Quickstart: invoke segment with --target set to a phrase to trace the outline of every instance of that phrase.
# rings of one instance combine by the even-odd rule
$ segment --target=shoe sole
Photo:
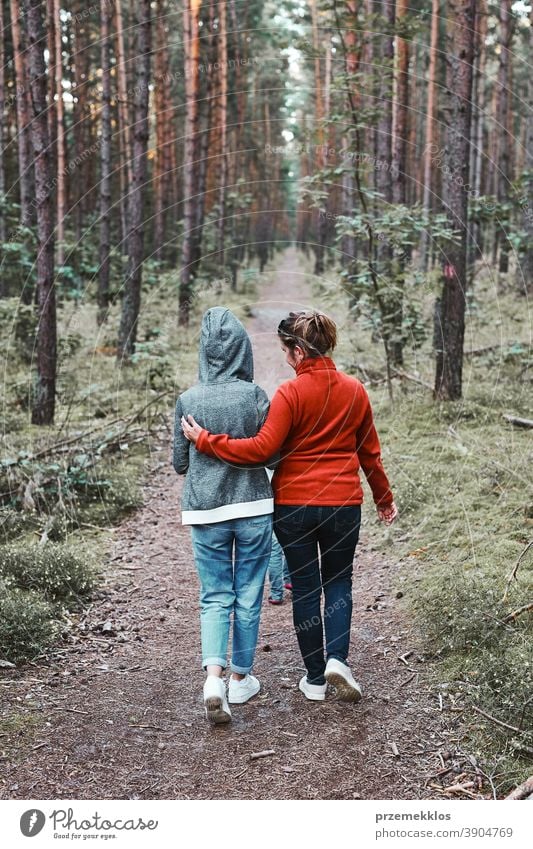
[[[325,694],[309,694],[299,683],[299,689],[304,695],[308,700],[315,701],[325,701]]]
[[[348,683],[344,677],[339,672],[326,672],[325,675],[327,682],[336,687],[337,696],[339,700],[356,703],[360,701],[362,697],[362,693],[360,689]]]
[[[231,721],[231,715],[224,711],[221,697],[215,696],[207,698],[204,702],[207,720],[208,719],[215,724],[223,724]]]

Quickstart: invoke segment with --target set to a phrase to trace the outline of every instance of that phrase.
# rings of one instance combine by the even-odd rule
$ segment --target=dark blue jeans
[[[307,671],[307,680],[313,684],[323,684],[326,661],[332,657],[345,663],[348,657],[352,608],[352,579],[354,554],[359,535],[361,516],[361,506],[308,506],[276,505],[274,516],[275,533],[285,553],[293,587],[293,620],[300,649]],[[324,594],[324,616],[321,612],[322,590]],[[324,628],[326,649],[324,656]]]

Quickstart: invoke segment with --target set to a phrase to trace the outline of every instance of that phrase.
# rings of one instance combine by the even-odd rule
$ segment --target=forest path
[[[145,505],[117,528],[103,589],[64,646],[50,654],[49,665],[32,665],[4,674],[1,690],[4,711],[21,717],[18,731],[0,738],[0,752],[6,743],[0,786],[0,798],[68,799],[207,798],[291,799],[430,798],[437,795],[424,781],[442,769],[438,752],[447,753],[453,728],[446,729],[436,698],[429,691],[413,634],[395,599],[396,566],[371,549],[364,527],[355,566],[351,663],[365,694],[358,706],[339,702],[330,694],[324,703],[309,703],[296,688],[303,669],[292,625],[290,598],[281,607],[264,606],[255,670],[262,684],[261,694],[248,704],[233,707],[233,720],[228,726],[211,727],[205,720],[202,702],[203,675],[200,665],[198,586],[188,530],[179,520],[181,483],[170,464],[170,446],[166,443],[144,488]],[[251,306],[254,316],[248,324],[256,355],[256,381],[270,393],[292,374],[281,353],[275,332],[280,317],[295,307],[309,306],[312,299],[295,250],[289,249],[281,256],[274,284]],[[274,755],[250,761],[250,753],[273,749]],[[399,658],[412,650],[409,660]]]

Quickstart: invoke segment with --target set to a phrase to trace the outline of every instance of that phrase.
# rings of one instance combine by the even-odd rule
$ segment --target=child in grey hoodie
[[[213,307],[206,311],[202,320],[199,353],[199,382],[180,396],[176,402],[173,460],[175,471],[186,476],[182,499],[182,522],[191,526],[193,550],[200,581],[202,664],[207,673],[204,689],[204,701],[207,717],[215,723],[228,722],[231,717],[228,703],[243,703],[259,692],[260,683],[251,673],[258,635],[264,580],[271,553],[273,501],[271,486],[264,466],[235,466],[198,452],[182,433],[181,416],[192,414],[198,423],[212,432],[226,432],[235,437],[253,437],[260,429],[267,415],[269,403],[266,393],[253,382],[253,358],[250,340],[242,324],[231,311],[223,307]],[[233,617],[231,674],[227,697],[222,675],[226,662],[231,613]]]

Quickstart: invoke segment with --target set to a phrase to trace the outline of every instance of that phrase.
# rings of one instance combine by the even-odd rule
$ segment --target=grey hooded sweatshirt
[[[182,524],[207,524],[242,517],[256,516],[273,512],[273,498],[269,478],[264,466],[236,466],[200,453],[183,435],[180,422],[181,416],[192,414],[198,423],[213,433],[226,433],[235,438],[255,436],[267,416],[269,401],[265,392],[253,382],[253,356],[250,340],[243,325],[228,308],[214,307],[206,311],[202,320],[199,353],[199,383],[180,395],[176,403],[173,460],[173,465],[177,473],[186,475],[182,499]]]

